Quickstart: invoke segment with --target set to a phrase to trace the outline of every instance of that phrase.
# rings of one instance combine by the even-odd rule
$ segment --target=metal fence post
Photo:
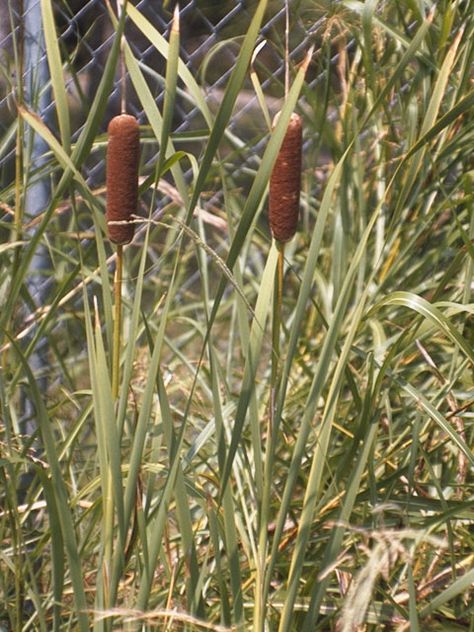
[[[27,108],[33,111],[48,123],[48,108],[51,104],[50,78],[44,38],[40,0],[24,0],[23,22],[24,94],[24,101]],[[30,220],[45,211],[51,200],[51,179],[41,171],[45,164],[48,146],[44,140],[29,127],[25,131],[25,158],[26,182],[24,208],[26,221]],[[42,306],[46,299],[47,285],[44,281],[44,273],[51,266],[45,244],[40,243],[32,259],[26,283],[27,290],[33,302],[33,309]],[[47,381],[45,374],[47,353],[47,342],[43,337],[31,355],[29,361],[33,374],[38,377],[38,385],[42,393],[46,393]],[[34,437],[38,429],[35,407],[25,391],[22,396],[21,433],[28,437]],[[28,236],[33,235],[34,228],[27,231]],[[33,445],[38,446],[36,439]]]

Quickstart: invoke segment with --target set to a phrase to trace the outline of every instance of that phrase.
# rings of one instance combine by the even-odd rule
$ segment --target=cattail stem
[[[283,290],[284,254],[285,244],[276,240],[275,244],[278,254],[277,266],[275,271],[273,301],[271,373],[269,414],[266,429],[266,460],[261,501],[259,535],[258,540],[259,559],[256,568],[256,584],[253,631],[258,632],[265,628],[265,614],[267,606],[267,601],[265,595],[265,582],[268,548],[268,527],[270,512],[270,502],[272,483],[268,474],[271,470],[269,463],[272,457],[274,438],[274,417],[276,405],[276,396],[278,388],[280,357],[280,339],[281,313]]]
[[[289,0],[286,0],[285,3],[285,98],[287,98],[289,91],[289,85],[290,81],[289,76],[289,33],[290,29],[289,24]]]
[[[122,287],[123,265],[123,245],[117,245],[116,264],[114,283],[114,320],[113,343],[112,376],[112,395],[115,401],[119,394],[120,375],[120,362],[121,340],[122,318]]]
[[[126,92],[126,67],[124,55],[123,40],[122,42],[120,54],[120,89],[121,109],[121,113],[124,114],[126,113],[126,99],[127,101]]]
[[[126,109],[126,68],[124,51],[125,45],[125,38],[123,33],[121,37],[120,50],[119,60],[120,72],[120,93],[121,113],[125,115]],[[125,9],[124,0],[116,0],[117,10],[117,15],[120,20]]]
[[[118,400],[120,380],[120,360],[122,337],[122,288],[123,266],[123,246],[118,243],[116,255],[116,266],[114,280],[114,321],[113,338],[112,361],[112,396],[114,401]],[[112,566],[113,550],[113,519],[114,509],[112,472],[109,465],[106,483],[106,499],[104,499],[104,556],[102,569],[103,593],[104,608],[112,605],[110,601],[110,575]]]
[[[273,309],[272,340],[272,371],[271,375],[272,397],[272,413],[274,408],[274,397],[277,388],[278,372],[280,357],[280,339],[281,317],[281,312],[283,293],[284,250],[286,244],[277,242],[278,256],[278,260],[275,278],[275,287]]]

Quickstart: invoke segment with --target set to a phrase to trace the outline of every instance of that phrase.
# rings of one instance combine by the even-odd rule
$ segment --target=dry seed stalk
[[[108,127],[107,168],[106,180],[107,188],[107,202],[106,217],[110,241],[119,244],[127,244],[132,240],[134,232],[134,225],[130,220],[132,215],[136,213],[138,200],[138,172],[140,151],[139,140],[139,127],[137,119],[131,115],[121,114],[112,119]]]
[[[302,153],[302,120],[298,114],[292,113],[287,130],[272,172],[270,182],[269,207],[269,221],[272,234],[276,240],[283,243],[291,240],[296,232],[299,213],[299,203],[301,183]],[[273,120],[273,127],[275,127],[279,114]]]

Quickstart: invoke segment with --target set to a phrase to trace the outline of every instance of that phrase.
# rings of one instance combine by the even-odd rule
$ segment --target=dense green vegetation
[[[112,392],[115,248],[108,242],[104,222],[105,187],[86,183],[83,167],[104,160],[104,120],[121,48],[117,37],[81,134],[73,137],[64,77],[73,69],[62,57],[53,20],[44,21],[58,134],[20,103],[19,115],[0,140],[3,153],[17,139],[16,175],[1,192],[0,433],[0,621],[7,630],[277,630],[281,632],[319,630],[474,630],[473,583],[474,349],[473,345],[474,217],[474,1],[450,0],[296,2],[291,16],[293,33],[306,31],[315,45],[309,69],[292,64],[290,86],[278,124],[270,135],[263,93],[248,118],[253,133],[230,125],[237,97],[260,89],[266,73],[264,52],[250,65],[262,24],[274,7],[263,0],[247,4],[252,16],[218,109],[208,109],[200,82],[178,61],[179,33],[176,28],[168,41],[130,4],[128,18],[166,58],[166,99],[159,106],[147,83],[148,74],[125,43],[123,53],[136,100],[147,114],[142,128],[141,205],[134,242],[124,249],[123,319],[118,396]],[[293,108],[303,116],[305,140],[300,225],[296,237],[286,245],[280,327],[277,286],[278,249],[270,236],[265,213],[268,179]],[[27,283],[35,253],[44,246],[51,260],[49,301],[25,320],[32,302]],[[52,178],[54,196],[31,232],[24,211],[24,191],[35,177]],[[200,109],[203,124],[194,137],[172,134],[175,99],[187,99]],[[28,125],[48,143],[47,161],[34,173],[21,149]],[[22,438],[18,415],[22,391],[34,405],[38,436]],[[48,391],[29,359],[46,340]],[[265,151],[255,155],[254,134],[269,136]],[[268,88],[273,100],[285,90],[281,78]],[[284,32],[272,38],[274,50],[284,53]],[[18,491],[29,472],[31,481],[20,499]],[[198,156],[187,152],[188,146],[203,148]],[[244,170],[235,169],[254,152]],[[119,35],[125,25],[113,21]]]

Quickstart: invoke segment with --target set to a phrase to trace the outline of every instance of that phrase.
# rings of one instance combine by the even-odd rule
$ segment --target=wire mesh
[[[44,123],[59,137],[53,94],[50,84],[40,0],[8,0],[0,4],[0,183],[1,224],[13,222],[18,169],[17,158],[18,126],[17,107],[20,102],[41,117]],[[85,124],[115,37],[110,11],[118,7],[103,0],[51,0],[67,92],[73,144],[79,138]],[[196,78],[212,111],[217,110],[257,3],[241,0],[210,1],[184,0],[180,3],[181,59]],[[234,180],[244,189],[248,186],[261,154],[269,131],[248,77],[228,126],[223,154],[230,158],[223,164],[231,170]],[[285,64],[284,60],[285,0],[277,0],[268,12],[260,37],[268,42],[257,58],[257,68],[270,111],[277,111],[284,94]],[[48,206],[51,193],[51,177],[48,171],[48,145],[31,131],[25,135],[26,145],[23,157],[28,174],[25,183],[25,237],[31,238],[35,231],[35,220]],[[179,85],[173,123],[173,140],[198,158],[205,146],[208,130],[201,111],[186,92],[185,85]],[[147,82],[150,91],[159,107],[163,106],[166,60],[130,20],[126,23],[125,36]],[[25,286],[31,298],[21,327],[30,341],[34,335],[35,311],[47,303],[48,292],[55,280],[43,239],[32,262]],[[168,39],[171,27],[174,3],[151,0],[133,0],[133,4],[156,30]],[[295,13],[292,17],[290,64],[294,66],[302,59],[318,26],[318,20],[306,23],[301,15]],[[105,179],[104,148],[99,144],[80,168],[91,189],[102,189]],[[105,132],[109,120],[120,111],[122,93],[121,70],[117,72],[100,132]],[[135,115],[145,128],[149,123],[128,74],[126,80],[127,111]],[[143,173],[150,173],[156,161],[158,145],[151,137],[142,151]],[[37,376],[41,374],[45,357],[43,340],[29,360]],[[25,399],[22,413],[25,435],[34,435],[34,422],[29,428],[28,421],[34,419],[34,411]],[[93,222],[88,212],[77,217],[79,230],[85,235]],[[219,204],[221,192],[210,190],[208,205]],[[192,274],[187,283],[195,282]],[[166,196],[160,203],[167,204]]]
[[[41,17],[40,0],[9,0],[0,5],[0,62],[3,78],[0,82],[0,182],[5,209],[13,204],[15,172],[16,108],[20,90],[27,79],[27,72],[34,76],[41,71],[43,79],[37,93],[40,98],[26,103],[56,132],[55,104],[48,83],[44,81],[46,50],[42,42],[43,57],[37,59],[37,69],[26,70],[21,59],[34,44],[37,48],[44,35],[40,17],[36,21],[38,34],[29,33],[29,41],[23,41],[29,13],[34,9]],[[197,79],[211,110],[217,110],[257,3],[241,0],[212,1],[208,0],[184,0],[180,3],[181,59]],[[61,53],[69,103],[73,142],[79,138],[98,87],[115,35],[110,14],[112,6],[103,0],[52,0],[56,30]],[[229,159],[223,163],[231,172],[236,185],[244,190],[249,186],[268,136],[265,120],[248,77],[228,126],[223,153]],[[276,112],[284,96],[285,64],[284,59],[285,1],[271,2],[260,36],[266,43],[256,59],[256,67],[271,114]],[[198,157],[204,149],[208,130],[201,111],[182,85],[178,88],[173,125],[173,137],[178,149],[182,148]],[[159,107],[163,104],[166,61],[137,27],[128,19],[125,36],[147,82],[150,91]],[[322,12],[306,14],[294,9],[299,2],[291,4],[290,65],[294,69],[304,56],[324,20]],[[153,0],[132,0],[134,5],[158,32],[168,38],[172,22],[173,2],[158,3]],[[105,177],[103,148],[93,151],[80,169],[91,187],[98,189],[103,185]],[[118,69],[100,132],[104,132],[110,119],[121,110],[121,77]],[[127,75],[126,79],[127,111],[135,115],[144,127],[149,123]],[[145,174],[152,172],[158,149],[157,143],[149,138],[142,153],[142,167]],[[306,83],[309,91],[325,76],[313,71],[313,78]],[[208,204],[212,206],[220,203],[220,191],[210,191]],[[90,215],[78,227],[86,231],[91,222]],[[48,177],[43,170],[38,177]],[[21,81],[16,80],[18,73],[22,73]]]
[[[1,222],[12,222],[14,213],[17,103],[28,73],[35,77],[47,64],[40,10],[41,0],[8,0],[0,4],[0,185]],[[211,110],[216,112],[239,53],[241,44],[257,5],[255,0],[181,0],[180,5],[181,59],[196,78]],[[73,143],[80,137],[101,78],[115,37],[110,11],[117,9],[116,4],[101,0],[51,0],[67,91]],[[231,174],[236,187],[244,191],[250,186],[268,138],[268,129],[249,77],[247,77],[228,126],[221,153],[223,168]],[[285,0],[275,0],[269,3],[260,36],[266,43],[257,56],[255,65],[271,115],[278,110],[284,97],[285,71]],[[200,109],[186,91],[186,86],[179,84],[172,133],[177,149],[184,149],[199,158],[207,141],[208,129]],[[321,44],[328,17],[322,9],[301,10],[302,2],[290,1],[289,63],[292,74],[312,43]],[[129,19],[124,34],[158,107],[163,104],[166,61],[137,27]],[[157,30],[168,40],[175,2],[157,2],[153,0],[129,0]],[[81,166],[81,171],[91,187],[102,195],[105,176],[104,143],[97,143],[87,159]],[[55,107],[48,81],[43,79],[34,100],[26,105],[35,111],[58,137]],[[300,101],[300,108],[305,109],[305,95],[310,95],[327,77],[327,59],[317,54],[307,77],[305,92]],[[120,111],[121,77],[118,68],[100,131],[105,132],[109,120]],[[145,129],[149,123],[127,75],[126,80],[127,110],[136,116]],[[158,150],[157,140],[149,136],[142,149],[142,175],[152,173]],[[29,47],[40,43],[43,53],[37,61],[37,68],[27,70],[21,58]],[[206,203],[210,209],[222,206],[222,191],[210,185]],[[76,216],[78,231],[86,235],[92,224],[91,213],[85,212]],[[25,24],[31,11],[36,11],[40,17],[36,19],[37,33],[29,32],[30,41],[25,39]],[[35,178],[50,178],[47,167],[28,174],[28,187]],[[43,265],[41,291],[46,291],[54,278]],[[339,48],[329,47],[334,68]],[[316,138],[307,137],[304,148],[314,147]],[[306,152],[314,167],[319,157]],[[165,206],[170,199],[160,195],[159,205]],[[34,222],[34,211],[24,220]],[[343,43],[347,50],[352,46],[349,40]]]
[[[216,110],[239,51],[239,45],[250,21],[256,3],[233,0],[218,3],[189,0],[180,3],[181,59],[199,80],[209,104]],[[63,60],[75,139],[79,135],[99,81],[114,38],[114,33],[109,14],[110,7],[102,0],[75,1],[55,0],[54,5],[56,27]],[[0,166],[3,188],[8,185],[12,175],[12,162],[15,152],[12,124],[15,117],[15,76],[17,71],[14,50],[20,39],[26,15],[20,15],[20,0],[9,0],[1,10],[0,44],[3,75],[0,96],[0,129],[3,141],[0,151]],[[264,89],[274,104],[283,96],[284,74],[283,47],[284,19],[284,5],[283,0],[270,12],[262,30],[262,36],[268,43],[261,55],[262,61],[259,66]],[[265,131],[264,119],[260,114],[255,97],[249,85],[242,93],[230,123],[229,132],[245,139],[247,150],[239,155],[246,161],[259,153],[259,144]],[[145,76],[150,89],[158,104],[163,102],[165,61],[132,23],[126,26],[126,36]],[[199,108],[182,93],[176,104],[174,132],[177,136],[205,127]],[[152,0],[137,0],[134,4],[159,32],[167,36],[171,26],[172,10]],[[309,27],[296,15],[292,23],[292,40],[291,57],[296,62],[301,60],[316,25]],[[120,100],[120,84],[118,76],[110,96],[107,116],[103,124],[104,130],[109,118],[118,112]],[[129,86],[127,109],[146,125],[146,118],[140,104]],[[87,163],[86,175],[90,182],[98,182],[103,177],[102,164]],[[191,150],[198,155],[202,147],[194,143]],[[47,107],[41,114],[48,117]],[[52,101],[48,108],[55,109]],[[38,33],[43,28],[39,22]]]

